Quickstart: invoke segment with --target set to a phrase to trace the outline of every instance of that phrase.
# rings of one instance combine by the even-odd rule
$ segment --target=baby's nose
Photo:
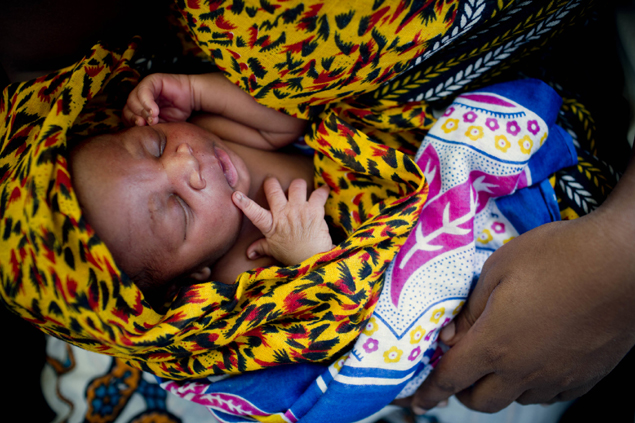
[[[194,155],[191,147],[186,142],[177,147],[176,152],[179,159],[178,162],[185,177],[188,178],[188,182],[191,187],[198,190],[205,188],[206,182],[203,178],[200,171],[200,164]]]

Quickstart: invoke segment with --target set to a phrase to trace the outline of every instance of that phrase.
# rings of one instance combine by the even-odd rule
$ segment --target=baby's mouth
[[[214,152],[223,173],[228,184],[232,188],[234,188],[238,180],[238,175],[236,170],[228,154],[222,149],[215,146],[213,146]]]

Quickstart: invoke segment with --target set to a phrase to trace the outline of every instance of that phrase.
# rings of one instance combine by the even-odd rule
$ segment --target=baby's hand
[[[276,177],[268,177],[264,183],[264,189],[271,211],[266,210],[237,190],[232,197],[234,203],[265,236],[249,246],[247,250],[247,255],[251,260],[263,256],[271,256],[285,265],[295,265],[316,254],[328,251],[334,246],[324,216],[324,206],[328,197],[329,187],[325,185],[312,192],[307,202],[306,197],[306,181],[302,179],[296,179],[292,181],[288,191],[288,201]]]
[[[126,105],[123,110],[124,122],[129,126],[138,126],[151,125],[161,122],[173,122],[186,121],[191,115],[193,108],[191,83],[189,75],[164,74],[153,74],[144,78],[129,95]]]

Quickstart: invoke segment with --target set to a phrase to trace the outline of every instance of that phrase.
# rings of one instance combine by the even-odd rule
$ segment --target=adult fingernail
[[[414,414],[418,415],[422,415],[426,413],[428,410],[422,408],[417,406],[412,406],[412,410]]]
[[[258,256],[259,255],[255,252],[253,251],[248,254],[248,257],[253,260],[257,258]]]
[[[440,337],[443,342],[447,342],[451,340],[454,336],[456,331],[456,326],[454,322],[451,322],[445,327],[441,330]]]
[[[236,190],[235,195],[237,201],[242,201],[243,199],[243,194],[237,191]]]

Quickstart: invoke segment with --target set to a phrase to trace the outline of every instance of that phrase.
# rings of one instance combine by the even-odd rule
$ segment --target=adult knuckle
[[[563,375],[562,376],[559,381],[558,385],[560,389],[564,390],[574,388],[581,384],[579,379],[575,374],[571,373],[568,372]]]
[[[472,408],[476,411],[479,411],[484,413],[488,413],[490,414],[495,413],[505,408],[506,404],[501,403],[494,400],[483,399]]]
[[[457,395],[458,399],[467,407],[475,411],[486,413],[495,413],[506,407],[511,402],[504,398],[491,394],[491,392],[484,391],[484,392],[477,393],[473,396],[465,396]]]
[[[457,390],[457,385],[453,380],[447,379],[434,378],[430,381],[433,387],[442,392],[450,394],[454,394]]]
[[[489,344],[483,347],[482,354],[482,359],[484,363],[492,368],[497,368],[501,367],[502,362],[506,356],[506,349],[503,345]]]
[[[515,401],[521,405],[526,405],[535,404],[538,402],[534,399],[529,397],[520,397]]]

